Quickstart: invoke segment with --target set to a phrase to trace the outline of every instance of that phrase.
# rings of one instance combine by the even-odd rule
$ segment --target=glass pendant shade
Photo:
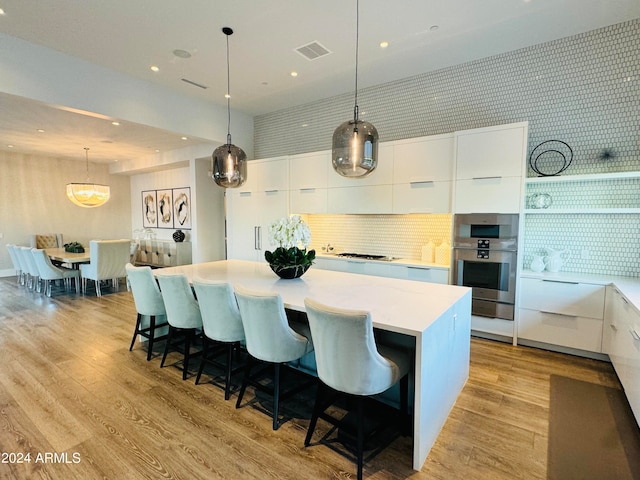
[[[69,183],[66,187],[66,195],[71,202],[78,206],[86,208],[91,208],[100,206],[106,203],[110,198],[110,186],[91,183],[89,180],[89,169],[88,152],[89,148],[85,147],[87,181],[83,183]]]
[[[91,208],[100,206],[106,203],[110,198],[110,187],[105,185],[85,183],[69,183],[66,187],[66,193],[69,200],[76,205],[86,208]]]
[[[378,133],[375,127],[371,123],[360,120],[350,120],[340,125],[334,132],[332,146],[332,162],[334,170],[339,174],[345,177],[366,177],[377,167]]]
[[[212,155],[213,166],[212,167],[214,182],[221,187],[228,188],[235,188],[244,184],[247,177],[247,169],[246,154],[241,148],[234,145],[229,142],[215,149]]]

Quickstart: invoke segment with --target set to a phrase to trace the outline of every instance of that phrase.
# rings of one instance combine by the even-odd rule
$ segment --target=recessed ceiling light
[[[0,15],[4,15],[6,14],[4,10],[1,8],[0,9]]]
[[[115,126],[119,126],[121,124],[117,121],[112,121],[111,124]]]
[[[382,48],[386,48],[390,45],[389,44],[387,41],[384,41],[380,42],[379,46]]]
[[[153,65],[149,68],[154,72],[159,72],[159,70],[160,70],[158,66],[154,65]]]
[[[159,149],[155,149],[155,152],[158,153],[161,151]]]
[[[299,76],[298,75],[298,72],[294,71],[291,71],[290,76],[295,77]]]
[[[429,30],[431,31],[435,31],[439,29],[439,26],[437,25],[434,25],[430,26]]]
[[[37,129],[37,132],[42,133],[46,132],[45,131],[44,129]]]
[[[173,52],[174,56],[185,59],[189,58],[192,56],[191,53],[185,50],[179,49],[174,49]]]
[[[230,94],[226,93],[224,96],[226,99],[230,99],[231,98]]]
[[[184,141],[188,140],[189,139],[185,136],[183,136],[180,138]]]
[[[14,145],[10,144],[8,144],[7,147],[10,148],[14,148]]]

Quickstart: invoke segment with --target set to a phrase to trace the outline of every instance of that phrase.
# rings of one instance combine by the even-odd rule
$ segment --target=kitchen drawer
[[[389,277],[434,283],[445,284],[449,284],[449,270],[440,268],[416,267],[400,265],[390,265]]]
[[[519,312],[518,327],[518,337],[524,339],[600,353],[602,341],[603,320],[580,316],[574,316],[520,308]]]
[[[520,285],[520,308],[529,309],[572,316],[594,318],[602,320],[604,315],[605,286],[599,285],[542,279],[522,278]]]

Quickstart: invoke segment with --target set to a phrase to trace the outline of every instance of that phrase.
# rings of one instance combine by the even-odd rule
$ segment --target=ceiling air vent
[[[310,43],[297,48],[295,50],[304,57],[311,61],[323,56],[333,53],[316,41]]]
[[[202,89],[207,89],[208,87],[204,85],[198,83],[185,78],[180,79],[184,82],[194,86],[198,87]]]

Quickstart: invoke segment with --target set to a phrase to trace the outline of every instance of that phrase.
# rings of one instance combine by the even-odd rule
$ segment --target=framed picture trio
[[[143,228],[191,229],[191,208],[190,187],[182,187],[184,188],[163,189],[142,191],[142,204]]]

